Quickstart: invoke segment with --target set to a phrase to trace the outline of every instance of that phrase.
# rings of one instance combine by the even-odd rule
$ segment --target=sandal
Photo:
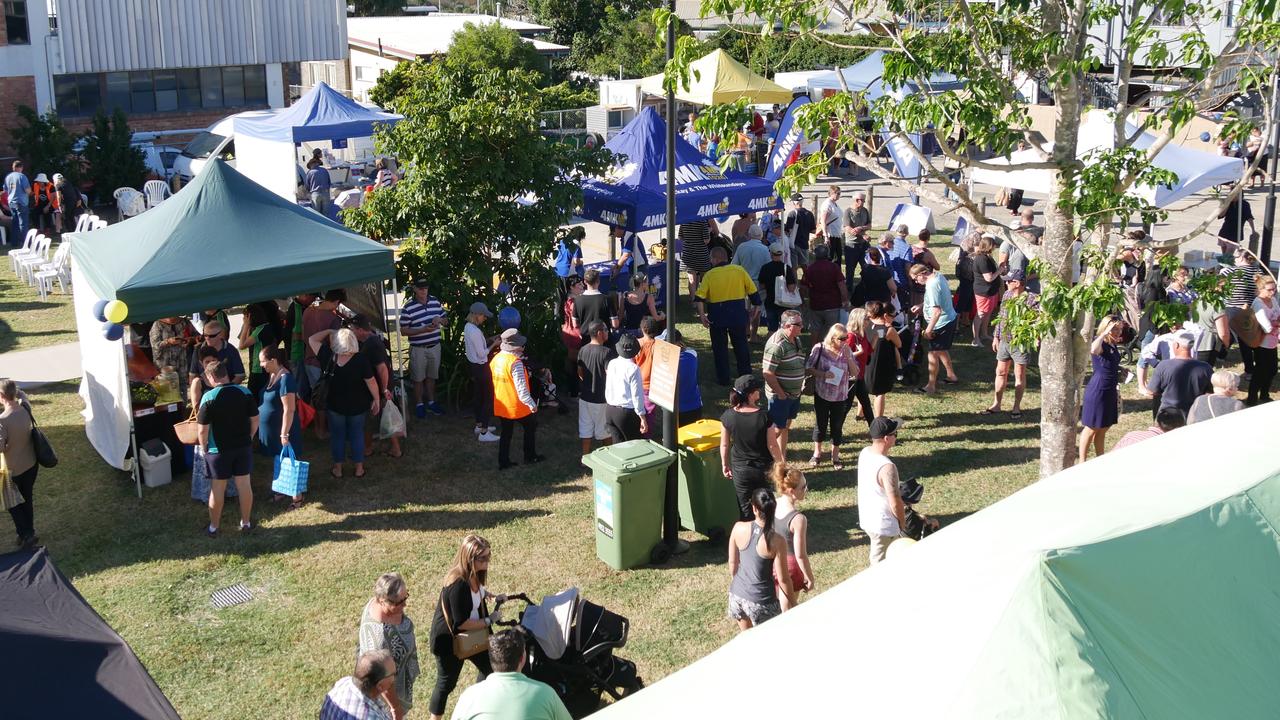
[[[977,414],[981,415],[995,415],[1001,411],[997,408],[987,408],[982,410]]]
[[[811,457],[807,465],[807,469],[814,469],[818,468],[821,462],[821,456],[816,455]]]
[[[1010,411],[1010,418],[1017,419],[1022,417],[1022,411]]]
[[[286,512],[295,510],[299,509],[304,506],[306,500],[298,500],[290,503],[286,509]]]
[[[338,479],[342,479],[343,475],[340,467],[335,467],[331,469],[330,474],[333,478]]]

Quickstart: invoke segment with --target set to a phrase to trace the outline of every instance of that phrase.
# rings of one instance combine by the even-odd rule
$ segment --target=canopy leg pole
[[[677,107],[673,89],[668,89],[665,103],[667,131],[665,141],[665,201],[666,241],[668,249],[666,287],[666,309],[669,328],[675,328],[679,286],[679,268],[675,258],[676,216],[675,176]],[[663,519],[663,543],[670,554],[681,554],[689,549],[689,544],[679,538],[678,479],[679,463],[678,459],[667,467],[665,482],[665,496]],[[677,437],[679,401],[678,377],[672,410],[663,411],[662,439],[664,448],[674,452],[678,451]],[[674,22],[675,0],[667,0],[666,6],[673,16],[666,29],[666,57],[669,63],[674,56],[676,36]],[[611,249],[614,240],[610,237]]]
[[[401,307],[399,300],[398,278],[393,274],[391,281],[393,298],[397,298],[392,314],[394,323],[388,331],[394,333],[395,352],[397,369],[396,383],[399,390],[400,399],[399,403],[402,416],[405,420],[405,434],[407,438],[409,423],[408,424],[407,397],[403,380],[404,374],[402,350],[402,338],[399,329],[400,311]],[[385,293],[383,293],[384,315],[386,314],[386,302]]]
[[[122,352],[125,361],[124,368],[126,379],[126,403],[129,420],[129,432],[132,456],[131,470],[136,489],[137,499],[142,500],[142,486],[139,451],[137,441],[135,419],[131,390],[129,386],[128,355],[128,344],[122,336],[121,342]]]

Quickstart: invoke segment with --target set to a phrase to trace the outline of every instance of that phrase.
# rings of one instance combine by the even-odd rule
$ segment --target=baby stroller
[[[527,660],[523,673],[552,687],[575,718],[585,717],[599,708],[602,695],[606,693],[615,701],[644,688],[644,682],[638,675],[635,663],[614,655],[614,651],[625,646],[629,631],[629,620],[580,598],[575,587],[556,594],[544,597],[541,604],[535,604],[524,594],[509,595],[508,600],[517,599],[527,603],[518,620],[499,624],[509,626],[519,626],[526,636]]]

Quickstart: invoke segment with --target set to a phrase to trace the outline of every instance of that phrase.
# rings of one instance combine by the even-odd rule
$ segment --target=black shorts
[[[206,467],[209,478],[215,480],[230,480],[237,476],[249,476],[252,465],[252,454],[250,446],[231,450],[205,454]]]
[[[949,351],[953,344],[957,331],[958,322],[953,321],[942,327],[935,327],[933,335],[928,341],[930,351]]]

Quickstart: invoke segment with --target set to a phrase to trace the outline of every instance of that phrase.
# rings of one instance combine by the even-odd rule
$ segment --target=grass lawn
[[[30,349],[43,346],[77,341],[73,308],[70,294],[63,295],[56,292],[41,300],[36,290],[26,284],[10,270],[8,257],[0,257],[0,265],[4,266],[0,273],[0,353]],[[2,255],[7,256],[9,249],[5,248]]]
[[[575,415],[544,414],[538,446],[550,459],[540,467],[496,472],[496,447],[476,443],[464,412],[413,422],[404,459],[374,457],[364,480],[329,478],[324,446],[308,435],[304,455],[313,462],[311,503],[297,512],[266,502],[271,462],[261,457],[255,468],[257,533],[242,538],[232,529],[216,540],[204,537],[205,510],[190,498],[186,475],[137,499],[125,475],[106,468],[84,438],[75,382],[45,387],[32,394],[38,415],[64,461],[57,469],[42,471],[36,498],[38,529],[53,558],[98,612],[129,642],[184,718],[313,717],[333,680],[351,672],[359,614],[379,573],[395,569],[406,575],[411,595],[408,612],[418,625],[422,672],[414,696],[423,718],[435,671],[426,639],[436,593],[462,535],[475,530],[494,543],[491,590],[527,592],[535,597],[576,584],[586,597],[631,619],[631,642],[618,654],[637,661],[645,681],[653,682],[703,656],[734,636],[737,627],[724,616],[728,581],[725,547],[685,532],[692,549],[664,567],[616,573],[595,559],[591,481],[579,461]],[[994,358],[991,352],[967,347],[965,334],[954,355],[962,384],[935,399],[896,390],[888,399],[889,412],[909,419],[895,454],[904,477],[920,477],[928,486],[921,509],[949,523],[1005,497],[1036,478],[1040,397],[1030,391],[1022,419],[974,414],[987,404]],[[857,528],[853,467],[837,473],[827,467],[809,474],[810,545],[819,592],[866,568],[867,539]],[[239,581],[254,590],[254,601],[223,611],[210,606],[210,592]],[[811,453],[812,407],[809,403],[793,429],[790,459],[802,463]],[[1108,439],[1147,423],[1146,402],[1127,401],[1128,414]],[[845,454],[850,464],[866,440],[865,425],[850,417]],[[718,417],[727,400],[714,382],[704,382],[705,416]],[[684,324],[701,356],[704,381],[712,374],[703,328]],[[10,328],[69,327],[28,321],[10,309],[0,309]],[[227,508],[223,528],[235,528],[234,510]]]

